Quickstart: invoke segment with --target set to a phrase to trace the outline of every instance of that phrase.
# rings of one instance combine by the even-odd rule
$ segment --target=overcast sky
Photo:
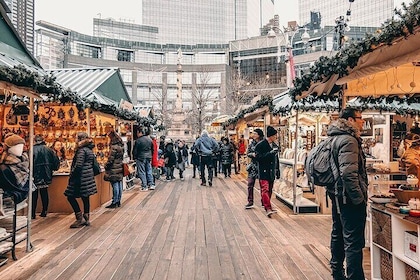
[[[141,24],[141,0],[120,0],[116,1],[96,0],[75,0],[69,1],[47,0],[35,0],[35,20],[43,20],[71,29],[84,34],[93,35],[93,18],[97,17],[108,18],[110,17],[116,20],[126,20],[134,23]],[[280,16],[280,26],[287,26],[287,22],[294,20],[298,21],[298,0],[276,0],[276,7],[275,12]],[[393,0],[399,6],[404,0]],[[368,1],[366,0],[356,0],[359,1]],[[409,0],[405,0],[407,4]]]

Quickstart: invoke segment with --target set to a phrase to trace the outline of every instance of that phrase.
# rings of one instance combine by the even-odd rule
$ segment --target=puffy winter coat
[[[124,148],[122,140],[118,137],[114,137],[116,138],[111,138],[110,145],[111,145],[110,149],[110,153],[106,164],[105,165],[105,169],[104,180],[112,182],[118,182],[122,181],[123,177],[123,162]]]
[[[212,138],[207,135],[209,134],[203,134],[200,138],[196,140],[195,146],[200,156],[212,156],[213,154],[218,152],[218,148],[219,148],[218,144],[215,139]]]
[[[233,146],[229,143],[223,143],[221,146],[220,150],[221,156],[221,160],[222,164],[227,165],[232,164],[233,160]]]
[[[174,144],[172,143],[167,143],[165,147],[164,157],[165,159],[165,166],[168,167],[174,167],[177,161],[176,155],[174,149]]]
[[[252,140],[250,144],[248,146],[247,151],[246,153],[249,158],[251,158],[251,162],[247,165],[248,178],[254,178],[254,179],[258,178],[258,162],[255,157],[254,155],[255,153],[255,148],[258,142],[254,140]]]
[[[44,141],[35,143],[33,147],[33,155],[34,165],[33,172],[34,184],[38,186],[41,185],[47,185],[51,184],[53,171],[58,170],[60,165],[59,159],[55,152],[50,148],[46,146]]]
[[[73,159],[70,173],[69,178],[69,182],[67,188],[64,193],[66,196],[79,197],[87,197],[96,193],[97,193],[96,183],[95,181],[93,169],[93,163],[95,155],[94,155],[92,150],[93,144],[91,139],[85,139],[77,143],[77,147]]]
[[[360,131],[351,123],[344,119],[338,119],[338,120],[330,124],[327,132],[328,136],[337,137],[333,149],[333,154],[339,167],[340,179],[338,183],[339,195],[344,195],[351,200],[353,204],[357,205],[367,201],[367,194],[368,182],[366,170],[366,161],[361,145]]]
[[[155,139],[152,140],[153,148],[153,153],[151,163],[152,167],[158,167],[158,147],[157,140]]]
[[[258,162],[259,171],[258,174],[260,180],[274,181],[277,176],[278,178],[280,174],[279,169],[278,157],[277,152],[273,152],[273,150],[266,138],[262,141],[258,142],[255,148],[256,158]]]

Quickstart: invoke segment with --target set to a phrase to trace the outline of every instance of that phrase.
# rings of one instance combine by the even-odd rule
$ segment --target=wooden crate
[[[377,244],[381,246],[391,252],[392,250],[392,238],[391,219],[390,215],[372,208],[371,217],[372,215],[372,241]]]

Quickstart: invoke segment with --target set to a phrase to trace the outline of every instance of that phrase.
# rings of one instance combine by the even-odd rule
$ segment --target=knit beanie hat
[[[25,144],[25,140],[19,136],[15,134],[10,134],[6,135],[4,142],[7,147],[12,147],[19,144]]]
[[[268,126],[267,129],[267,137],[269,137],[277,134],[277,130],[271,126]]]
[[[262,130],[258,128],[253,131],[258,134],[260,138],[263,138],[264,136],[264,134]]]

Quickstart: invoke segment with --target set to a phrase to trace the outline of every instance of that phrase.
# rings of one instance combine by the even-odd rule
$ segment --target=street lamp
[[[286,33],[280,29],[279,30],[283,37],[286,43],[287,52],[288,54],[288,58],[286,62],[287,68],[286,66],[287,86],[290,89],[293,85],[293,81],[295,78],[295,73],[293,57],[293,48],[292,43],[293,45],[295,35],[300,31],[303,30],[305,31],[301,34],[301,38],[304,44],[308,43],[310,39],[310,36],[308,32],[306,27],[297,27],[289,37],[289,31],[286,31]],[[271,28],[267,35],[270,38],[276,38],[277,42],[277,63],[279,63],[281,54],[280,43],[280,39],[277,33]]]

